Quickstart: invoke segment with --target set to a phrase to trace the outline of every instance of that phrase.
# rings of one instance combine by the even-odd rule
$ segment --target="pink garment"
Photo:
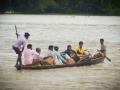
[[[34,56],[33,59],[41,59],[45,56],[44,55],[40,53],[40,55],[38,52],[34,52]]]
[[[36,52],[35,51],[33,58],[34,60],[35,58],[35,60],[40,58],[40,54]]]
[[[32,64],[34,55],[34,51],[30,49],[26,49],[24,52],[24,56],[23,65],[27,65]]]
[[[23,48],[26,44],[27,39],[23,36],[25,35],[20,35],[13,45],[13,46],[19,48],[20,50],[22,46]]]

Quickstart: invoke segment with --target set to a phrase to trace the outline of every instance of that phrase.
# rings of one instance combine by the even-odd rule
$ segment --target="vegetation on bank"
[[[98,15],[120,15],[120,0],[1,0],[0,7],[0,13],[11,13],[28,14],[77,14]]]

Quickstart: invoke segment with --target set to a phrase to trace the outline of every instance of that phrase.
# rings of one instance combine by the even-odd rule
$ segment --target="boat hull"
[[[99,63],[104,61],[105,58],[103,57],[98,57],[100,58],[93,59],[87,58],[78,62],[74,63],[76,64],[71,64],[65,65],[67,64],[61,65],[49,65],[35,66],[31,65],[33,66],[24,66],[24,65],[21,67],[17,66],[16,68],[18,69],[22,68],[20,69],[34,69],[38,70],[43,69],[51,69],[58,68],[71,67],[76,67],[80,66],[91,65]]]

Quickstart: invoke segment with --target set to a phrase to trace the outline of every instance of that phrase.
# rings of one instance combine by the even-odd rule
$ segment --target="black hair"
[[[41,48],[36,48],[36,52],[40,52],[41,50]]]
[[[72,45],[68,45],[67,48],[70,48],[71,46]]]
[[[33,48],[32,47],[32,44],[28,44],[27,47],[29,49]]]
[[[53,50],[53,45],[49,45],[48,48],[49,50]]]
[[[27,32],[26,31],[24,35],[26,36],[30,36],[31,35]]]
[[[58,46],[54,46],[54,50],[57,51],[59,50],[59,47]]]
[[[83,41],[80,41],[79,44],[83,44]]]
[[[103,37],[102,39],[101,37],[100,41],[104,41]]]

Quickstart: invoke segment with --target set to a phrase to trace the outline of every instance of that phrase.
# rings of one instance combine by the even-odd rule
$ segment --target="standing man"
[[[14,66],[19,66],[17,65],[21,66],[22,64],[21,58],[22,54],[23,51],[27,41],[30,35],[28,32],[24,33],[24,35],[19,35],[16,31],[17,39],[13,45],[12,46],[12,47],[16,54],[18,54],[18,59],[17,57],[16,65]]]

